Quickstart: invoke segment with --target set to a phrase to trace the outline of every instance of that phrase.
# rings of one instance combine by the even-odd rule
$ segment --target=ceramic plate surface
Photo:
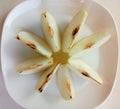
[[[28,0],[19,5],[11,11],[5,22],[2,35],[1,55],[3,76],[7,90],[10,96],[19,104],[23,107],[29,109],[59,109],[92,109],[96,107],[101,104],[105,100],[106,100],[110,93],[113,86],[116,74],[117,69],[118,53],[118,44],[116,28],[113,19],[106,9],[94,2],[90,0],[82,0],[84,1],[76,0],[37,0]],[[41,25],[40,18],[42,12],[47,11],[51,12],[55,18],[61,32],[63,32],[65,26],[69,23],[71,19],[80,9],[86,9],[88,12],[88,17],[85,25],[83,26],[80,37],[83,37],[94,32],[101,31],[106,31],[110,33],[112,37],[107,43],[97,50],[92,51],[81,58],[88,63],[94,68],[98,71],[104,82],[102,85],[97,85],[92,82],[88,81],[85,79],[76,76],[75,72],[72,72],[73,81],[75,89],[75,98],[70,101],[66,101],[62,99],[57,88],[55,76],[49,85],[42,94],[36,93],[34,89],[36,82],[38,78],[38,74],[24,75],[22,76],[17,73],[15,69],[17,64],[22,61],[28,57],[38,55],[32,51],[32,50],[21,43],[15,39],[16,34],[21,30],[25,29],[33,32],[39,35],[39,36],[43,36],[41,29]]]

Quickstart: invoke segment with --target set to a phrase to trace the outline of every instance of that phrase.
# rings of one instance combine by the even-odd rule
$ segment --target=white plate
[[[79,0],[51,0],[51,3],[47,0],[42,1],[40,0],[30,0],[24,2],[13,9],[7,18],[4,25],[2,36],[1,54],[2,66],[3,75],[6,87],[9,94],[15,101],[23,107],[29,109],[38,109],[42,108],[47,109],[68,109],[66,108],[73,109],[92,109],[96,107],[102,103],[109,95],[113,86],[115,78],[117,68],[118,54],[118,44],[116,28],[113,19],[106,9],[94,2],[90,0],[81,0],[85,2],[84,3]],[[40,16],[42,12],[46,10],[51,12],[54,16],[58,24],[61,32],[62,31],[74,14],[79,10],[84,7],[88,12],[88,18],[86,23],[89,27],[84,27],[82,35],[86,35],[91,32],[102,31],[107,31],[111,34],[112,38],[104,45],[98,51],[94,51],[87,56],[82,59],[84,59],[99,72],[102,77],[104,84],[99,86],[83,79],[74,76],[73,81],[75,85],[76,93],[75,99],[71,101],[64,101],[60,96],[57,89],[54,78],[52,83],[48,86],[44,93],[40,94],[36,93],[34,89],[35,84],[38,77],[35,74],[22,76],[18,75],[15,70],[17,64],[26,58],[31,56],[36,55],[31,49],[18,42],[14,37],[18,31],[22,29],[26,29],[43,36],[41,31],[40,20]],[[87,33],[86,32],[87,29]]]

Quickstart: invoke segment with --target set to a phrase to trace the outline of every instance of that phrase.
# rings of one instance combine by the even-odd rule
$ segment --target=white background
[[[117,77],[114,88],[112,91],[111,95],[109,97],[106,102],[105,102],[95,109],[120,109],[120,102],[119,104],[120,100],[120,77],[119,70],[120,72],[120,68],[118,65],[119,69],[118,67]],[[0,68],[0,109],[23,109],[15,103],[9,96],[6,91],[2,76],[1,67]],[[96,1],[102,5],[109,10],[112,15],[114,18],[117,25],[118,31],[118,36],[120,33],[120,0],[94,0]],[[18,4],[23,1],[25,0],[0,0],[0,35],[2,31],[2,26],[5,19],[5,18],[11,9]]]

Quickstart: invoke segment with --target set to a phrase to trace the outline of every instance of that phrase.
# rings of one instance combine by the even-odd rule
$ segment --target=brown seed
[[[72,33],[73,37],[73,39],[74,39],[80,28],[80,26],[77,26],[73,31]]]
[[[90,77],[87,72],[81,72],[84,76],[89,77]]]
[[[38,67],[43,65],[41,64],[33,64],[33,65],[22,68],[23,69],[18,72],[21,73],[24,71],[25,71],[37,68]]]
[[[36,46],[34,44],[30,43],[26,43],[26,45],[30,46],[32,49],[36,49]]]
[[[44,90],[41,88],[39,88],[39,91],[42,92]]]
[[[46,19],[46,12],[43,13],[43,14]]]
[[[70,96],[70,99],[72,99],[72,96]]]
[[[39,89],[40,92],[44,91],[43,90],[43,89],[48,82],[51,78],[50,77],[51,73],[49,76],[49,73],[46,77],[45,81],[44,81]]]
[[[49,32],[51,37],[53,37],[54,33],[54,32],[50,26],[48,26],[48,32]]]
[[[50,77],[52,73],[50,73],[45,77],[49,78]]]
[[[100,83],[89,75],[87,72],[81,72],[84,76],[88,77],[96,82],[96,83],[100,84],[102,83]]]
[[[20,40],[20,39],[17,35],[16,39]]]
[[[90,42],[83,48],[86,49],[91,48],[94,44],[94,42]]]

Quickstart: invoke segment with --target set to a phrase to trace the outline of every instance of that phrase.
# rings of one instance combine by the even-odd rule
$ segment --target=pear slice
[[[87,11],[83,10],[80,10],[73,18],[72,20],[66,28],[64,32],[62,42],[63,40],[62,45],[62,50],[65,52],[69,50],[73,44],[74,41],[77,36],[79,36],[80,32],[80,30],[85,21],[87,17]]]
[[[53,59],[52,58],[48,58],[43,56],[36,56],[38,57],[33,57],[26,60],[18,65],[16,69],[18,73],[19,72],[21,74],[27,74],[27,72],[28,70],[30,74],[31,73],[30,70],[36,70],[37,72],[37,69],[40,70],[45,68],[53,64]]]
[[[79,74],[83,74],[82,75],[93,80],[99,84],[102,84],[103,82],[101,78],[97,72],[88,65],[82,61],[78,59],[74,59],[76,58],[72,59],[74,58],[70,59],[69,58],[69,62],[71,66],[72,66],[79,71]]]
[[[95,33],[89,36],[82,39],[75,44],[74,45],[71,49],[69,53],[70,56],[77,55],[81,54],[83,52],[93,48],[97,48],[104,44],[106,42],[110,39],[110,34],[106,33],[98,32],[99,33]]]
[[[41,38],[33,33],[25,31],[20,31],[17,36],[16,38],[22,42],[29,46],[33,49],[39,53],[43,54],[45,56],[50,57],[52,55],[52,51],[50,49]]]
[[[55,20],[52,15],[48,12],[44,12],[41,17],[41,21],[43,32],[47,42],[50,46],[54,52],[55,52],[59,51],[61,47],[60,42],[60,34],[58,28],[58,27]]]
[[[41,74],[39,79],[36,85],[36,90],[40,92],[44,92],[43,91],[47,86],[49,82],[50,82],[58,67],[58,65],[57,67],[55,63],[54,65],[53,65],[46,69],[42,72],[41,73],[43,74]]]
[[[67,66],[68,65],[60,65],[60,66],[57,72],[57,82],[59,90],[61,95],[65,100],[69,100],[73,98],[74,96],[73,86],[71,80],[70,72]]]

